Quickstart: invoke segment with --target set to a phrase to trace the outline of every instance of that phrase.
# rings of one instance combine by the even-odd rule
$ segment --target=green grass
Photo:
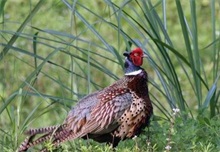
[[[23,133],[27,128],[51,125],[62,123],[71,107],[81,98],[85,95],[109,85],[123,76],[123,52],[138,46],[143,48],[145,52],[149,57],[143,66],[148,73],[150,95],[154,105],[154,115],[149,132],[147,131],[137,138],[121,142],[117,150],[122,151],[164,151],[167,145],[172,146],[171,151],[220,151],[219,131],[220,127],[219,121],[219,74],[220,42],[219,31],[220,23],[219,18],[220,4],[218,0],[204,1],[157,0],[147,1],[96,1],[89,3],[85,1],[58,1],[26,1],[22,0],[14,1],[7,1],[1,0],[0,5],[0,94],[1,99],[0,104],[0,145],[4,151],[15,151],[17,147],[25,137]],[[61,149],[72,151],[111,151],[111,147],[91,141],[75,140],[64,144]],[[173,108],[180,108],[180,113],[174,117],[172,113]],[[150,144],[149,146],[145,141],[149,138]]]

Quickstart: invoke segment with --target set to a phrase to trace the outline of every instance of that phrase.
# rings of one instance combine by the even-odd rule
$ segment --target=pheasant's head
[[[143,58],[146,57],[146,56],[141,48],[137,48],[135,49],[130,52],[126,52],[122,55],[126,56],[125,63],[125,75],[135,75],[139,74],[142,70],[142,68],[140,67],[143,63]]]

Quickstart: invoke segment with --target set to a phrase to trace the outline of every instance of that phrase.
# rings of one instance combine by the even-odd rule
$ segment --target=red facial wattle
[[[130,57],[134,65],[139,66],[141,66],[143,63],[143,55],[144,57],[143,50],[141,48],[137,48],[135,49],[130,53]]]

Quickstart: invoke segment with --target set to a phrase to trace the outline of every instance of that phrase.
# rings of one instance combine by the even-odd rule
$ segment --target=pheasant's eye
[[[138,53],[134,53],[134,56],[138,56]]]
[[[140,55],[141,54],[134,52],[136,53],[132,53],[131,56],[134,57],[139,57]]]

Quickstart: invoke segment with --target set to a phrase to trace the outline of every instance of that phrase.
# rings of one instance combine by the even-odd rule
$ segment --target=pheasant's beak
[[[148,58],[148,55],[145,54],[141,57],[144,58]]]

